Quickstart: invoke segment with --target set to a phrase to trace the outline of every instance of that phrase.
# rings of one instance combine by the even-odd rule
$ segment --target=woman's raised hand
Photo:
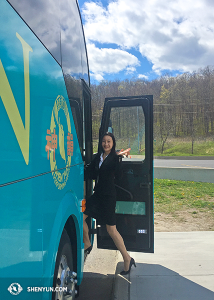
[[[118,152],[117,153],[118,155],[122,155],[128,157],[129,153],[131,149],[132,148],[129,148],[125,150],[122,149]]]

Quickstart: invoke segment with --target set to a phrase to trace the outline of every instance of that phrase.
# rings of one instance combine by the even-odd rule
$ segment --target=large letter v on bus
[[[33,51],[32,49],[23,39],[17,32],[16,34],[17,38],[19,39],[22,45],[23,50],[24,64],[24,74],[25,96],[25,127],[24,127],[17,105],[12,91],[7,77],[0,59],[0,96],[2,100],[10,121],[15,134],[19,145],[26,163],[28,166],[29,160],[29,151],[30,129],[30,97],[29,74],[29,51]]]

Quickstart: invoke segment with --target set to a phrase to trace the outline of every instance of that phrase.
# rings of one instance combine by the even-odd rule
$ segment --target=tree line
[[[98,85],[91,84],[92,98],[92,110],[93,138],[97,140],[104,101],[106,97],[120,97],[146,95],[153,95],[154,103],[154,138],[160,142],[162,153],[166,142],[169,136],[178,137],[188,137],[192,142],[192,153],[193,151],[194,142],[197,138],[213,136],[214,132],[214,67],[207,66],[207,67],[191,73],[185,73],[172,77],[167,74],[151,81],[143,79],[138,79],[134,78],[130,80],[101,81]]]

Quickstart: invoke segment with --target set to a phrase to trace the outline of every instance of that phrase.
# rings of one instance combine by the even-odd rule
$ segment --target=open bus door
[[[116,139],[116,149],[124,149],[131,148],[129,157],[122,159],[123,175],[121,179],[116,184],[117,193],[116,212],[116,226],[122,237],[128,251],[145,252],[154,252],[154,228],[153,189],[153,96],[139,96],[135,97],[111,98],[106,98],[104,106],[100,132],[100,140],[105,132],[110,131],[113,133]],[[97,247],[104,249],[116,249],[114,244],[107,232],[105,224],[97,227]],[[98,142],[101,144],[101,140]]]

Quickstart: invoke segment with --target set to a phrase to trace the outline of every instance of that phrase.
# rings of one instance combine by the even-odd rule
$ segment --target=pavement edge
[[[120,275],[120,273],[123,269],[123,262],[121,256],[121,255],[118,250],[117,252],[116,261],[116,266],[114,278],[113,289],[113,295],[112,300],[129,300],[130,298],[130,282],[129,275],[125,277],[125,276]]]

